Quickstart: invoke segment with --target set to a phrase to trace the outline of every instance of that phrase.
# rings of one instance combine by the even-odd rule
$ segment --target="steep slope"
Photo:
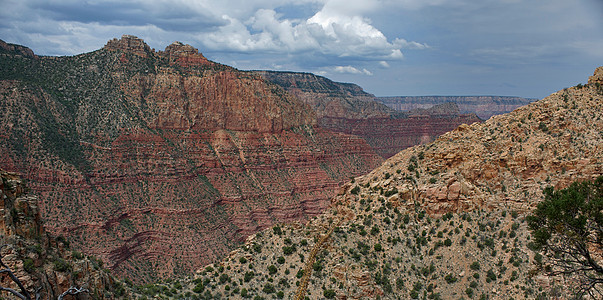
[[[372,148],[384,158],[388,158],[402,150],[413,146],[430,142],[443,133],[452,130],[461,124],[469,124],[482,121],[473,114],[459,114],[458,107],[452,103],[433,106],[427,109],[415,109],[405,113],[405,116],[373,118],[364,118],[360,119],[331,117],[322,117],[319,121],[320,126],[334,131],[363,137]]]
[[[470,124],[481,120],[473,114],[460,114],[458,108],[454,105],[442,103],[435,104],[436,108],[429,106],[413,107],[405,111],[397,111],[386,106],[375,100],[375,96],[364,91],[358,86],[353,84],[334,82],[326,78],[312,74],[306,73],[266,71],[254,71],[269,81],[280,86],[292,94],[297,96],[312,107],[318,117],[319,126],[333,131],[360,136],[367,141],[375,151],[383,157],[387,158],[406,148],[419,144],[433,141],[438,135],[453,129],[462,123]]]
[[[108,42],[103,49],[71,57],[38,57],[16,45],[1,44],[0,64],[0,164],[6,169],[24,174],[31,183],[31,188],[45,200],[39,205],[49,233],[67,236],[74,248],[101,257],[112,270],[136,280],[147,280],[160,276],[183,274],[220,258],[252,233],[275,223],[302,220],[320,213],[343,181],[373,169],[381,160],[362,139],[317,128],[314,113],[304,104],[275,85],[266,82],[259,76],[209,61],[193,47],[176,42],[157,53],[137,37],[125,36]]]
[[[366,92],[360,87],[354,84],[334,82],[327,78],[309,73],[269,71],[255,71],[253,72],[260,75],[267,80],[281,87],[286,90],[291,94],[296,96],[311,107],[316,113],[319,120],[324,117],[361,119],[373,117],[388,117],[396,112],[381,103],[374,101],[375,96]]]
[[[528,104],[537,100],[528,98],[501,96],[400,96],[396,97],[377,97],[376,101],[384,104],[391,108],[400,111],[405,111],[420,108],[428,108],[435,105],[452,102],[458,104],[461,114],[469,114],[474,113],[480,118],[486,120],[492,116],[507,113],[517,108]]]
[[[0,169],[0,199],[1,203],[0,232],[2,239],[2,246],[0,250],[1,260],[12,272],[33,299],[37,293],[43,299],[55,299],[71,287],[82,288],[89,290],[85,294],[96,299],[113,299],[117,297],[124,296],[125,292],[123,285],[102,268],[102,262],[93,257],[87,257],[76,251],[71,251],[64,240],[58,240],[48,236],[43,227],[38,208],[39,200],[36,195],[29,193],[28,188],[20,177],[15,174],[6,172]],[[16,283],[8,278],[4,265],[1,284],[2,288],[11,288],[19,292],[23,293]]]
[[[460,126],[429,144],[409,148],[392,157],[375,170],[348,183],[333,200],[329,210],[306,224],[292,224],[272,227],[249,238],[245,246],[233,252],[222,262],[201,270],[181,285],[206,297],[220,295],[234,298],[273,297],[293,299],[316,298],[362,299],[366,298],[397,299],[413,298],[448,299],[466,297],[493,299],[571,298],[572,278],[547,277],[541,270],[546,269],[549,262],[528,249],[530,238],[524,218],[543,197],[542,190],[548,186],[563,188],[575,181],[592,180],[603,174],[603,89],[599,81],[603,79],[603,66],[589,80],[589,85],[569,88],[507,114],[493,117],[486,122]]]

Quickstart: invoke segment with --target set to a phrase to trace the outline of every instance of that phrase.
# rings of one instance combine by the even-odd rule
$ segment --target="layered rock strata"
[[[386,105],[389,107],[399,111],[406,111],[419,108],[428,108],[438,104],[449,103],[456,103],[460,109],[460,113],[465,114],[475,114],[482,119],[486,120],[492,116],[507,113],[519,107],[530,103],[537,100],[528,98],[501,96],[400,96],[398,97],[376,97],[377,101]]]
[[[383,299],[417,298],[446,299],[461,297],[532,299],[552,297],[570,299],[575,297],[577,281],[570,276],[549,276],[546,272],[554,263],[530,250],[531,237],[524,218],[544,198],[543,191],[546,187],[564,188],[576,181],[592,181],[603,175],[603,89],[594,75],[588,84],[566,89],[504,115],[495,116],[484,122],[461,126],[428,144],[415,146],[396,154],[370,173],[356,178],[345,185],[325,213],[304,224],[285,224],[260,232],[249,238],[245,246],[233,252],[220,263],[202,269],[183,283],[189,290],[205,288],[204,297],[288,297],[292,298]],[[602,260],[601,251],[593,251],[593,260]]]
[[[0,166],[27,176],[33,190],[45,200],[39,205],[49,233],[67,236],[74,248],[101,258],[117,273],[139,281],[185,273],[222,257],[249,234],[278,222],[302,220],[321,212],[344,180],[365,173],[382,161],[362,139],[317,128],[315,115],[306,105],[277,86],[252,73],[240,71],[208,60],[193,47],[176,42],[157,53],[137,37],[125,36],[108,42],[103,49],[71,57],[27,57],[11,51],[0,53],[3,72],[0,76]]]
[[[297,96],[313,108],[317,115],[319,126],[333,131],[356,135],[365,139],[378,154],[385,158],[389,157],[406,148],[419,144],[433,141],[437,136],[455,128],[459,125],[464,123],[468,124],[481,121],[475,114],[467,113],[461,114],[456,104],[446,103],[436,103],[410,107],[404,111],[397,111],[375,100],[380,99],[362,90],[362,88],[354,84],[334,82],[326,78],[307,73],[264,71],[254,71],[269,81],[280,86],[288,92]]]
[[[80,299],[113,299],[125,295],[125,290],[120,282],[116,280],[102,268],[102,262],[93,257],[87,257],[76,251],[71,251],[64,239],[58,239],[48,236],[44,229],[40,216],[38,197],[30,192],[28,188],[20,177],[13,173],[6,172],[0,169],[0,236],[2,244],[0,248],[0,254],[2,261],[19,281],[33,299],[37,293],[41,299],[55,299],[71,287],[86,289],[88,292],[80,294]],[[3,275],[0,285],[4,288],[11,288],[24,294],[15,281],[10,280],[3,265]],[[5,291],[6,295],[15,296]]]

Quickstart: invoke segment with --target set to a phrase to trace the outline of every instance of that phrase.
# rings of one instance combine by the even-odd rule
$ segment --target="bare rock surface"
[[[45,200],[39,203],[40,214],[49,233],[67,237],[75,249],[101,258],[117,274],[141,281],[187,273],[222,257],[251,234],[274,223],[305,220],[322,212],[345,180],[369,171],[383,161],[361,138],[318,128],[315,114],[306,104],[257,75],[209,61],[192,46],[176,42],[157,53],[137,37],[124,35],[121,39],[110,40],[103,49],[71,57],[40,57],[36,59],[22,55],[4,54],[0,57],[5,68],[0,76],[0,164],[8,170],[22,174],[30,183],[30,188]]]
[[[547,276],[545,271],[552,262],[528,249],[531,238],[525,218],[543,198],[543,189],[547,187],[564,188],[576,181],[593,180],[603,174],[603,90],[599,85],[591,83],[562,90],[544,99],[519,108],[510,113],[493,117],[485,122],[463,125],[437,138],[434,142],[409,148],[393,156],[373,171],[348,182],[334,198],[328,211],[304,224],[284,224],[259,232],[247,240],[245,246],[233,252],[220,263],[201,269],[192,277],[183,281],[185,289],[201,289],[204,296],[241,297],[261,297],[363,299],[406,299],[426,296],[430,299],[480,298],[503,299],[573,298],[574,278],[559,276]],[[596,261],[603,259],[600,252],[594,251]]]

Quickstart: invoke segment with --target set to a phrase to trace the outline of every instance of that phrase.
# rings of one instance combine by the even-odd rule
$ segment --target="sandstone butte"
[[[406,111],[397,111],[377,101],[380,99],[371,94],[366,92],[360,87],[354,84],[333,82],[327,78],[309,73],[266,71],[254,71],[269,81],[280,86],[291,94],[296,96],[311,107],[317,114],[319,126],[333,131],[360,136],[382,157],[388,158],[402,150],[415,145],[432,141],[439,135],[454,129],[461,124],[468,124],[481,121],[473,112],[461,114],[457,105],[452,103],[436,103],[432,105],[417,107],[411,107]],[[511,111],[510,106],[498,107],[499,113]],[[469,109],[483,109],[476,106]]]
[[[137,37],[124,35],[121,39],[112,39],[100,50],[69,57],[38,56],[25,47],[0,42],[0,165],[5,170],[21,174],[39,198],[39,211],[48,233],[68,239],[73,249],[97,256],[118,275],[140,282],[184,274],[221,258],[252,233],[276,223],[301,221],[321,213],[344,180],[373,170],[382,160],[363,139],[318,128],[315,114],[308,106],[279,87],[250,72],[244,72],[208,60],[192,46],[175,42],[162,51],[155,51]]]
[[[552,266],[546,257],[539,257],[529,249],[530,237],[525,218],[543,198],[544,187],[564,188],[576,181],[593,180],[603,174],[603,67],[599,67],[586,84],[561,90],[543,99],[481,123],[463,125],[437,138],[434,142],[409,148],[393,156],[376,169],[347,183],[333,200],[328,210],[306,223],[282,224],[250,236],[244,246],[232,252],[221,262],[203,268],[182,283],[185,289],[195,289],[205,297],[286,297],[292,299],[315,298],[362,299],[400,299],[425,297],[431,299],[483,298],[488,299],[571,299],[575,291],[576,277],[548,276],[544,270]],[[592,249],[593,259],[603,261],[602,249]]]

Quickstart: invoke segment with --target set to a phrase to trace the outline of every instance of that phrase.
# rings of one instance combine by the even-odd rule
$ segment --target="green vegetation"
[[[589,294],[595,298],[603,295],[599,288],[603,283],[603,268],[597,261],[597,253],[592,253],[590,249],[603,249],[603,176],[599,176],[594,182],[585,181],[573,183],[570,187],[557,191],[550,187],[544,190],[545,200],[538,204],[537,208],[527,219],[533,237],[532,248],[542,253],[555,264],[548,273],[553,275],[558,274],[572,274],[580,278],[580,283],[576,290],[579,296]]]

